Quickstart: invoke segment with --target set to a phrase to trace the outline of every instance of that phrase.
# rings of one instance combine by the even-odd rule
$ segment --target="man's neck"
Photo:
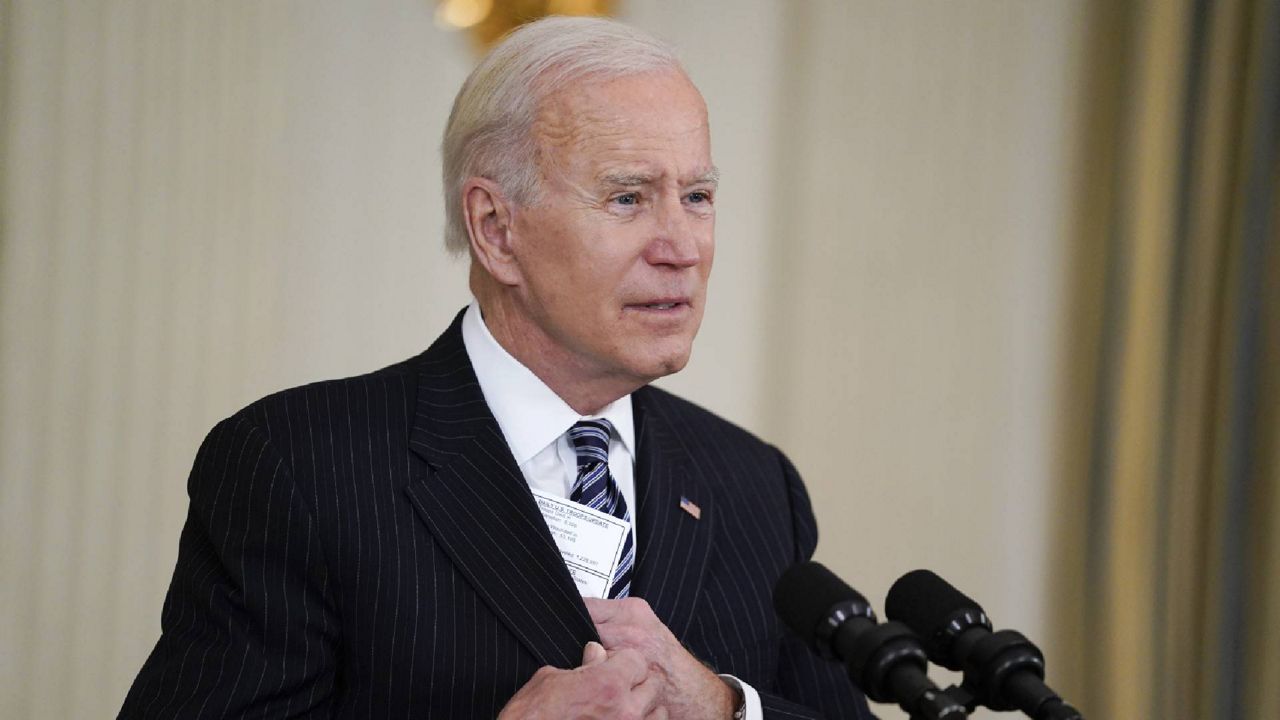
[[[476,296],[482,312],[482,320],[496,342],[513,357],[528,369],[571,408],[583,416],[594,415],[609,404],[647,384],[643,379],[602,374],[583,367],[580,360],[563,350],[524,314],[513,307],[510,299],[499,294],[477,292]]]

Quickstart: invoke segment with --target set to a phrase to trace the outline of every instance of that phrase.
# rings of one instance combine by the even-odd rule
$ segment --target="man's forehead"
[[[631,132],[655,129],[653,121],[661,117],[664,131],[675,134],[707,132],[707,112],[701,94],[681,71],[672,70],[659,73],[650,73],[612,78],[585,78],[552,92],[539,103],[534,122],[536,132],[553,139],[585,133],[623,135]]]
[[[541,138],[559,144],[591,140],[612,141],[641,140],[645,138],[679,140],[686,138],[696,139],[710,134],[705,114],[684,113],[683,117],[672,114],[664,115],[649,111],[641,113],[624,105],[604,106],[594,104],[577,107],[559,106],[539,113],[532,130]]]
[[[709,131],[705,105],[698,91],[680,70],[610,78],[587,79],[554,92],[543,100],[532,130],[539,147],[544,172],[552,168],[578,176],[578,182],[624,186],[634,186],[673,181],[685,186],[699,182],[714,182],[715,170],[711,161]]]

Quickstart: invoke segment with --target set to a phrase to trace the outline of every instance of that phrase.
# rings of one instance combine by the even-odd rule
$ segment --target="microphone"
[[[1018,710],[1037,720],[1084,720],[1078,711],[1067,704],[1043,682],[1045,675],[1044,657],[1038,648],[1024,636],[1013,630],[992,631],[992,626],[981,606],[931,571],[918,569],[901,577],[891,588],[886,599],[885,610],[887,616],[908,626],[921,637],[930,659],[944,667],[964,672],[963,686],[980,703],[993,710]]]
[[[822,657],[846,664],[852,680],[871,700],[883,703],[895,702],[913,717],[931,720],[952,720],[968,716],[965,708],[931,682],[926,674],[928,660],[920,641],[904,624],[893,622],[877,624],[874,612],[865,598],[819,563],[807,562],[793,566],[784,573],[775,587],[774,604],[776,611],[786,624]]]

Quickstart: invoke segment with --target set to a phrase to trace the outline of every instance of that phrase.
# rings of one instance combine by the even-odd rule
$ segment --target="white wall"
[[[434,28],[428,0],[152,4],[10,0],[8,34],[0,270],[0,673],[0,717],[88,717],[112,714],[155,637],[185,507],[185,476],[202,435],[215,421],[268,391],[313,379],[368,370],[420,351],[466,300],[463,266],[442,254],[437,145],[451,98],[472,62],[465,39]],[[806,473],[825,534],[819,555],[877,603],[896,575],[918,565],[938,568],[982,599],[998,621],[1042,638],[1048,480],[1051,476],[1072,131],[1069,121],[1084,21],[1076,3],[702,2],[625,2],[626,16],[678,45],[712,109],[713,152],[724,174],[712,301],[692,364],[665,384],[778,442]]]
[[[770,334],[778,344],[776,377],[787,379],[772,426],[799,463],[828,522],[820,554],[881,599],[894,578],[914,567],[932,567],[982,598],[997,621],[1033,632],[1042,626],[1050,515],[1045,486],[1054,469],[1056,361],[1063,320],[1074,130],[1072,103],[1078,82],[1076,44],[1084,29],[1079,5],[1068,3],[833,3],[814,3],[799,25],[803,41],[792,78],[799,84],[791,132],[782,134],[793,153],[785,172],[795,189],[775,188],[776,209],[791,234],[779,271],[786,278]]]

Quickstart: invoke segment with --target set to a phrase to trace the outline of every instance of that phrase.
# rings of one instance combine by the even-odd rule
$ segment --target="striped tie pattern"
[[[626,501],[608,468],[608,450],[612,426],[606,419],[578,421],[569,429],[569,437],[577,455],[577,478],[570,494],[570,500],[610,514],[630,524],[631,520]],[[632,531],[628,530],[619,564],[611,583],[608,598],[624,598],[629,596],[635,553]]]

